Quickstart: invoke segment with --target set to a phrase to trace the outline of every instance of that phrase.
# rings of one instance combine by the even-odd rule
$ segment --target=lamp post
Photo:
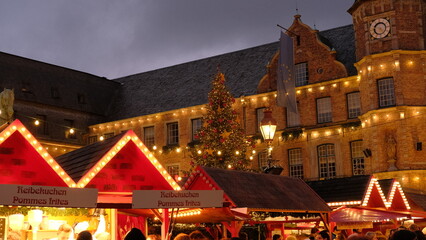
[[[277,122],[272,116],[272,112],[270,108],[266,108],[264,111],[264,116],[260,123],[260,129],[265,142],[266,142],[268,147],[267,166],[264,170],[265,173],[269,173],[277,175],[281,174],[282,170],[284,170],[280,167],[272,166],[272,144],[275,133],[277,126]]]

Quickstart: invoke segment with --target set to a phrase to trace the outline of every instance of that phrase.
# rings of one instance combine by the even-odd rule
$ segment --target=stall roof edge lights
[[[40,143],[22,123],[22,122],[16,119],[0,133],[0,144],[1,144],[16,132],[22,135],[22,136],[46,162],[58,175],[64,182],[64,183],[70,187],[75,186],[75,182],[73,180],[68,174],[57,162],[47,151]]]
[[[378,179],[372,176],[368,185],[368,187],[364,195],[361,206],[365,207],[368,206],[370,199],[372,191],[373,193],[374,188],[378,190],[381,199],[385,207],[388,208],[390,207],[390,203],[387,201],[385,196],[378,181]]]
[[[135,144],[140,151],[147,157],[150,162],[160,174],[161,174],[171,187],[172,189],[177,190],[181,190],[179,185],[175,181],[167,172],[161,164],[149,150],[139,138],[132,130],[128,130],[107,152],[103,155],[97,163],[84,174],[76,184],[76,186],[80,188],[84,188],[96,175],[98,173],[111,161],[118,152],[131,141]]]
[[[389,207],[392,208],[393,205],[396,200],[395,195],[398,191],[407,210],[410,210],[411,208],[407,199],[402,188],[400,183],[396,180],[394,180],[392,184],[391,189],[389,193],[388,198]]]
[[[215,182],[213,178],[212,178],[205,172],[201,166],[197,166],[191,173],[184,185],[182,189],[189,190],[196,190],[191,188],[196,181],[202,181],[202,183],[207,187],[204,189],[213,190],[222,190],[219,185]],[[224,201],[226,201],[231,202],[232,206],[236,206],[235,202],[224,192]]]

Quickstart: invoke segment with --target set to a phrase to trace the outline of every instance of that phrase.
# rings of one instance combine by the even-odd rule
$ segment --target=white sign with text
[[[97,205],[98,190],[93,188],[84,189],[78,188],[57,187],[47,186],[23,185],[18,185],[0,184],[0,205],[27,206],[54,207],[72,208],[70,207],[80,207],[95,208]]]
[[[166,190],[135,190],[133,192],[132,207],[135,208],[153,209],[158,208],[195,208],[218,207],[223,207],[223,190],[184,190],[180,191]]]

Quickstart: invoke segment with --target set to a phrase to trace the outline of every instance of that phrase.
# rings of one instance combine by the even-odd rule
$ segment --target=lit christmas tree
[[[246,138],[244,130],[240,125],[236,111],[231,107],[235,100],[225,86],[225,79],[224,74],[218,73],[212,83],[213,87],[208,95],[209,103],[207,107],[207,112],[203,117],[203,125],[196,136],[200,143],[196,147],[191,150],[191,156],[193,160],[190,165],[194,166],[199,165],[211,167],[243,170],[247,168],[250,162],[246,155],[248,147],[251,146],[251,139]]]

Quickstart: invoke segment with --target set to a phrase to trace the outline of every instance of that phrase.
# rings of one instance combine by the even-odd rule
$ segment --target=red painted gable
[[[44,148],[39,144],[22,124],[19,120],[16,120],[0,134],[0,184],[13,184],[30,185],[53,186],[57,186],[68,187],[66,183],[53,168],[56,162],[45,152],[43,152]],[[51,164],[48,163],[48,159],[51,160]],[[63,171],[59,167],[57,171]],[[27,134],[24,138],[23,134]],[[64,171],[62,175],[66,175]]]

